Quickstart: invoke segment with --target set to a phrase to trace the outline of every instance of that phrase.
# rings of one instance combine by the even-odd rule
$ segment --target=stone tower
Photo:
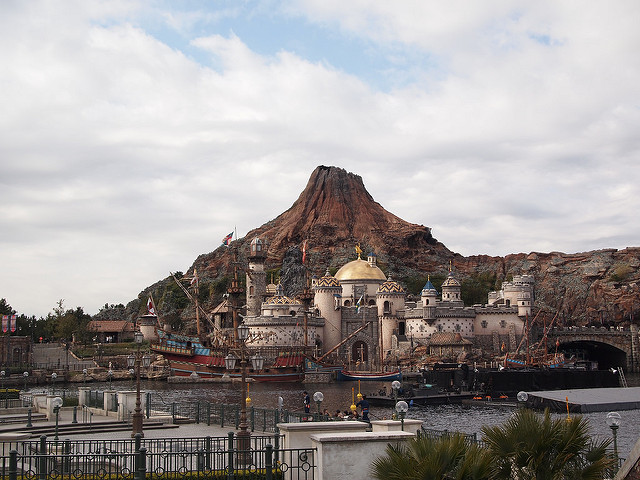
[[[333,348],[342,340],[341,335],[342,329],[341,318],[340,301],[342,290],[340,282],[327,271],[324,276],[314,282],[313,289],[315,293],[314,302],[320,313],[325,320],[323,336],[323,349],[325,352]]]
[[[266,259],[266,245],[260,238],[256,237],[250,242],[250,253],[248,259],[248,271],[246,275],[246,290],[247,316],[260,316],[262,303],[266,295],[266,273],[264,268]]]
[[[398,335],[405,335],[404,328],[404,314],[405,292],[401,285],[394,281],[389,277],[385,282],[380,285],[376,293],[376,302],[380,324],[381,345],[383,354],[391,349],[392,343],[392,337],[394,333]]]

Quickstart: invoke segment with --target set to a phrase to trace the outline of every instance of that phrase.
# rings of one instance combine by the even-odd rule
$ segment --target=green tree
[[[5,298],[1,298],[0,301],[0,314],[3,315],[11,315],[15,313],[15,312],[12,308],[8,303]]]
[[[562,419],[553,420],[548,410],[542,415],[527,409],[520,409],[502,425],[493,427],[483,427],[483,439],[487,445],[488,450],[494,469],[492,478],[497,480],[519,478],[523,479],[552,480],[601,479],[606,471],[613,466],[615,460],[606,451],[610,441],[606,440],[598,442],[592,440],[589,434],[588,420],[578,415],[569,421]]]
[[[372,474],[374,478],[382,480],[441,480],[445,479],[466,480],[489,480],[491,471],[490,458],[486,452],[476,444],[468,445],[463,435],[459,434],[442,436],[438,439],[422,437],[409,440],[406,444],[387,445],[386,456],[377,458],[372,465]]]

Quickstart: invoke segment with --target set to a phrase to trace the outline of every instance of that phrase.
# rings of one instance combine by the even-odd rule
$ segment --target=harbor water
[[[327,384],[273,383],[253,383],[248,384],[248,395],[255,407],[278,408],[278,397],[282,397],[285,409],[294,412],[303,411],[303,391],[307,390],[311,398],[316,391],[323,392],[324,400],[319,407],[322,411],[326,408],[332,416],[338,410],[349,410],[359,391],[364,394],[374,394],[384,387],[390,392],[390,382],[340,382]],[[482,405],[459,405],[411,406],[406,418],[422,419],[426,428],[475,434],[481,439],[481,427],[500,425],[509,418],[517,407],[499,404],[499,402],[488,402]],[[141,387],[169,404],[173,402],[181,403],[203,401],[228,404],[241,403],[241,384],[236,382],[232,383],[213,383],[179,384],[156,381],[143,381]],[[619,455],[625,459],[640,436],[640,423],[637,419],[638,410],[619,411],[622,418],[622,423],[617,434]],[[611,431],[606,422],[606,411],[582,415],[589,420],[592,436],[597,439],[611,438]],[[372,420],[391,418],[394,410],[390,407],[371,406],[370,415]],[[131,389],[131,382],[114,382],[113,387],[117,389]],[[640,385],[638,376],[627,375],[629,386]],[[566,418],[567,414],[553,414],[553,418]],[[317,411],[318,406],[312,400],[312,412]]]

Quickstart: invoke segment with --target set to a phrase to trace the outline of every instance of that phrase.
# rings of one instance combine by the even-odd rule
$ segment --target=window
[[[254,287],[252,284],[249,288],[249,295],[252,296],[254,295]]]
[[[291,312],[290,310],[290,315],[292,316],[296,316],[296,312],[292,310]]]
[[[389,301],[385,301],[383,305],[383,313],[386,314],[390,314],[391,312],[390,303]]]
[[[500,322],[500,326],[501,328],[505,328],[506,326],[506,320],[501,320]]]
[[[482,328],[487,328],[488,324],[489,323],[485,320],[482,320],[481,323]]]
[[[347,307],[351,306],[351,302],[349,300],[345,300],[344,302],[344,306]]]
[[[461,330],[461,326],[458,324],[455,325],[455,330],[456,332],[460,332]]]

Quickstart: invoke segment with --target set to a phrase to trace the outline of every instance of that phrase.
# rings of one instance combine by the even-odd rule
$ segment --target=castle
[[[534,278],[528,275],[514,276],[513,282],[504,282],[500,291],[489,293],[487,304],[464,307],[461,295],[461,285],[450,267],[440,295],[428,279],[418,301],[407,301],[405,291],[400,284],[384,274],[377,264],[376,254],[369,253],[366,260],[362,260],[360,248],[356,247],[358,258],[345,264],[333,276],[328,273],[311,281],[311,292],[301,298],[291,298],[284,295],[281,285],[267,285],[265,272],[266,246],[259,237],[251,241],[246,278],[246,313],[244,321],[256,339],[254,346],[277,346],[308,345],[315,346],[320,354],[334,351],[335,358],[364,369],[391,363],[400,353],[417,344],[429,345],[429,353],[443,355],[468,351],[473,344],[497,353],[502,349],[515,350],[522,334],[526,316],[531,314],[534,292]]]

